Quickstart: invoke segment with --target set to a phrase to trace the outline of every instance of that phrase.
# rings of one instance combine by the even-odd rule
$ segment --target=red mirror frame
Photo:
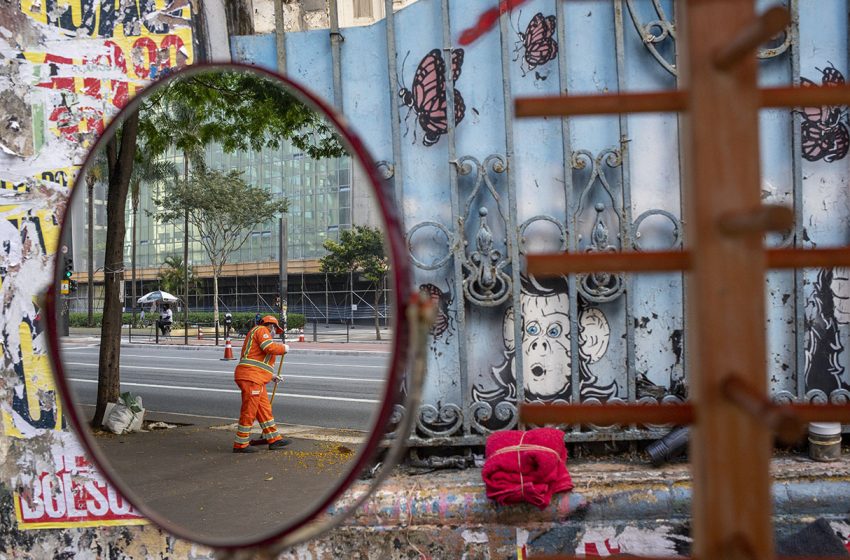
[[[355,482],[366,467],[371,465],[396,407],[404,397],[402,386],[411,353],[411,327],[403,307],[411,300],[412,286],[399,210],[390,182],[382,178],[374,161],[357,135],[330,105],[295,81],[259,67],[230,63],[226,64],[196,64],[151,84],[141,91],[116,115],[90,150],[74,181],[75,185],[90,162],[91,157],[115,131],[120,124],[122,116],[137,110],[143,97],[170,81],[201,72],[234,70],[253,72],[278,83],[325,116],[335,127],[352,158],[362,166],[366,180],[372,188],[385,228],[386,248],[391,260],[391,276],[394,293],[392,326],[394,334],[386,384],[381,405],[371,432],[351,469],[324,498],[300,517],[268,535],[244,542],[220,541],[199,539],[146,507],[143,497],[134,494],[108,467],[109,463],[94,443],[84,420],[70,398],[71,388],[62,365],[58,328],[55,319],[58,308],[57,289],[61,251],[56,251],[55,276],[45,298],[45,320],[49,354],[57,386],[68,417],[75,433],[100,474],[112,486],[137,510],[156,525],[179,538],[223,550],[269,546],[304,527],[324,513]],[[63,217],[59,239],[63,239],[67,222]],[[396,434],[403,439],[408,434]]]

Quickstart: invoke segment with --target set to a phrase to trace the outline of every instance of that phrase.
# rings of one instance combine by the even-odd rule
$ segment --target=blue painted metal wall
[[[367,27],[341,30],[342,110],[378,160],[385,161],[401,201],[417,283],[441,302],[440,320],[432,332],[430,366],[424,405],[419,412],[418,445],[476,444],[491,430],[516,426],[517,400],[677,401],[685,397],[687,368],[682,274],[571,277],[553,285],[521,277],[519,261],[525,251],[611,251],[679,248],[688,232],[680,220],[678,117],[673,114],[514,120],[511,99],[521,96],[674,89],[677,83],[675,22],[672,0],[529,1],[460,53],[455,38],[496,0],[420,0],[386,20]],[[850,142],[847,109],[764,110],[761,120],[763,199],[792,205],[798,218],[794,231],[766,239],[771,246],[823,247],[849,244],[850,205],[847,147]],[[771,272],[767,279],[769,374],[776,399],[810,401],[850,399],[845,368],[850,306],[850,275],[846,269]],[[787,33],[760,51],[762,85],[784,85],[835,80],[848,73],[848,0],[785,0],[795,19]],[[333,64],[328,30],[287,34],[287,74],[332,101]],[[276,68],[274,36],[234,37],[234,59]],[[652,437],[656,431],[597,428],[568,432],[571,441]],[[392,119],[391,105],[399,106],[399,120]],[[777,2],[757,0],[763,9]]]

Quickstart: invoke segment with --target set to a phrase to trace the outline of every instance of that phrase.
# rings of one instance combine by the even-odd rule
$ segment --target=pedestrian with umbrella
[[[257,449],[251,446],[250,433],[255,420],[259,422],[263,437],[268,444],[270,450],[279,450],[292,442],[283,438],[277,430],[271,406],[265,385],[273,380],[277,383],[282,380],[274,369],[276,355],[282,358],[289,350],[289,345],[273,341],[272,328],[276,334],[281,334],[283,330],[274,316],[269,315],[261,318],[260,323],[251,329],[245,337],[239,361],[234,374],[234,379],[241,392],[242,401],[237,430],[233,446],[233,453],[254,453]]]

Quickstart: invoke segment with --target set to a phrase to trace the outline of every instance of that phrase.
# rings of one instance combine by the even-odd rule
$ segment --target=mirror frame
[[[109,124],[88,152],[74,179],[75,188],[95,154],[115,132],[125,115],[139,109],[142,99],[166,83],[195,74],[213,71],[246,71],[258,74],[290,90],[305,103],[322,114],[335,128],[352,158],[363,168],[363,174],[375,197],[383,223],[387,253],[391,260],[391,279],[394,292],[392,325],[394,334],[388,367],[388,374],[380,407],[369,436],[348,472],[322,499],[304,513],[266,535],[260,535],[239,542],[236,538],[211,539],[196,535],[147,506],[145,500],[128,487],[115,472],[90,433],[90,428],[71,397],[71,387],[63,367],[57,322],[59,266],[62,253],[58,249],[55,254],[54,275],[44,300],[48,351],[56,384],[68,419],[77,437],[101,476],[112,486],[140,513],[158,527],[179,538],[217,549],[233,551],[248,548],[269,546],[299,531],[322,515],[360,476],[365,469],[374,464],[380,442],[387,434],[395,408],[404,398],[403,384],[411,355],[411,325],[404,309],[413,295],[409,264],[399,208],[395,200],[392,184],[380,174],[375,161],[368,152],[363,142],[347,123],[346,119],[321,98],[299,83],[264,68],[235,63],[198,63],[151,83],[137,93],[123,109],[113,116]],[[63,214],[59,238],[60,247],[68,224]],[[75,194],[71,188],[65,210],[70,210],[70,197]],[[408,433],[396,433],[394,437],[406,440]],[[318,535],[308,531],[304,534],[310,538]],[[286,545],[294,545],[304,539],[296,539]]]

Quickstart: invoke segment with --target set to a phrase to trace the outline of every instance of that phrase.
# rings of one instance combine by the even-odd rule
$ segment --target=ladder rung
[[[818,268],[838,266],[850,266],[850,248],[843,247],[841,248],[813,249],[773,249],[766,251],[768,268],[778,269],[783,268]]]
[[[686,251],[661,251],[657,252],[566,253],[538,254],[526,256],[527,273],[538,276],[553,276],[570,273],[610,272],[651,271],[668,271],[685,270],[690,268],[690,253]]]
[[[659,251],[655,252],[569,253],[534,254],[526,256],[526,269],[529,274],[542,277],[573,273],[612,272],[640,272],[690,270],[692,262],[691,253],[687,251]],[[839,266],[850,266],[850,248],[837,248],[833,249],[766,249],[766,267],[773,269],[802,268],[817,268]]]
[[[582,95],[527,97],[515,99],[515,116],[520,117],[531,117],[628,113],[659,112],[677,112],[687,110],[687,93],[679,90],[649,93],[635,93],[616,95]]]
[[[683,90],[671,90],[647,93],[630,93],[618,94],[523,97],[515,99],[515,117],[535,117],[589,115],[627,113],[656,113],[685,111],[688,107],[688,92]],[[765,88],[759,90],[759,104],[761,108],[804,107],[813,107],[833,105],[850,105],[850,85],[835,85],[833,86],[816,86]]]
[[[684,425],[691,424],[695,418],[692,404],[607,404],[603,405],[581,404],[553,404],[531,403],[520,405],[520,421],[535,424],[593,424],[600,425],[623,424],[665,424]]]
[[[815,107],[833,105],[850,105],[850,85],[831,85],[826,86],[783,87],[760,89],[760,107],[765,108],[802,107]]]

